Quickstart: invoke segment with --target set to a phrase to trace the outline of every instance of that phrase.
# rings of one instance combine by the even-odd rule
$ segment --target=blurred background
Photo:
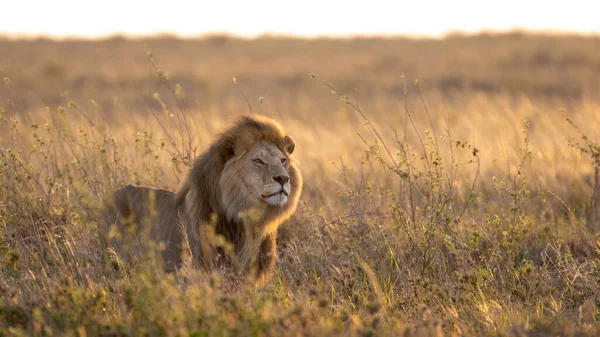
[[[523,1],[484,2],[474,1],[423,1],[406,3],[382,1],[360,3],[307,1],[300,6],[275,1],[194,3],[183,1],[159,2],[110,1],[97,5],[65,0],[51,2],[15,1],[4,5],[5,18],[0,23],[0,69],[12,85],[0,87],[0,94],[9,116],[40,115],[73,102],[80,108],[70,119],[83,117],[106,121],[115,134],[129,128],[119,136],[133,138],[142,129],[160,130],[153,112],[169,109],[169,113],[187,113],[196,130],[194,143],[201,148],[231,117],[251,111],[280,119],[301,143],[298,155],[306,169],[329,165],[332,160],[359,159],[365,146],[354,130],[361,127],[363,117],[331,94],[332,90],[311,79],[310,73],[357,103],[391,142],[399,131],[407,108],[421,129],[453,129],[453,136],[476,145],[481,151],[485,172],[497,159],[504,162],[514,155],[524,122],[530,123],[534,155],[548,166],[548,177],[565,179],[574,175],[589,175],[591,168],[575,164],[579,152],[569,147],[561,110],[570,113],[592,137],[599,123],[595,110],[600,92],[600,28],[587,1],[575,1],[566,6],[561,2]],[[171,157],[165,156],[165,165],[169,167]],[[164,184],[172,187],[177,182],[169,181]]]

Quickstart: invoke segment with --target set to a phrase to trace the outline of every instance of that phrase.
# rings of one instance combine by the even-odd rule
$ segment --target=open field
[[[249,41],[221,36],[186,41],[167,37],[138,40],[116,38],[98,41],[0,40],[0,192],[0,336],[303,336],[600,336],[600,37],[511,34],[498,35],[452,36],[442,40],[380,39],[329,39],[303,40],[269,37]],[[175,190],[194,157],[236,116],[255,112],[275,118],[296,141],[296,152],[305,185],[298,211],[279,231],[279,257],[275,275],[265,287],[255,288],[249,281],[221,270],[208,275],[186,265],[177,275],[165,274],[150,261],[130,268],[115,268],[112,260],[103,258],[98,238],[96,217],[102,200],[113,190],[130,182]]]

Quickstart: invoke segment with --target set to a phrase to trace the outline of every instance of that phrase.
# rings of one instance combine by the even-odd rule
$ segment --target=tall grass
[[[14,102],[27,93],[7,71],[1,110],[0,203],[0,335],[121,336],[306,335],[407,336],[595,336],[599,334],[600,282],[598,204],[598,130],[600,104],[593,99],[557,100],[568,111],[563,114],[552,101],[522,94],[461,91],[462,96],[423,89],[421,84],[398,75],[399,93],[396,100],[362,102],[317,71],[303,76],[317,93],[314,99],[303,90],[295,95],[269,96],[270,88],[256,100],[238,76],[236,103],[226,102],[220,109],[193,104],[187,90],[162,71],[160,58],[148,52],[144,62],[160,86],[142,94],[148,114],[131,112],[117,98],[110,104],[124,115],[109,112],[90,97],[81,102],[65,93],[60,104],[29,113]],[[297,141],[297,152],[306,185],[296,216],[280,229],[279,258],[274,278],[261,289],[226,270],[208,273],[185,266],[175,274],[165,274],[150,260],[126,267],[104,258],[98,239],[96,214],[103,200],[116,188],[130,182],[174,189],[191,161],[226,123],[233,111],[249,113],[248,104],[254,112],[274,116]],[[335,108],[326,113],[314,108],[320,102]],[[279,110],[293,103],[298,106],[284,114]]]

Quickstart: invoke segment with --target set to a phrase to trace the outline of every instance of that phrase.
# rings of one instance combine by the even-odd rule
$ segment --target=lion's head
[[[208,247],[212,246],[202,231],[214,225],[217,233],[225,237],[235,248],[241,264],[245,267],[257,260],[259,274],[270,273],[275,257],[261,259],[261,254],[275,255],[275,240],[277,227],[294,213],[297,206],[302,186],[302,179],[296,163],[291,156],[295,148],[295,142],[278,123],[264,116],[253,115],[242,117],[216,139],[211,145],[196,161],[187,178],[176,193],[177,204],[184,204],[184,212],[187,218],[186,224],[192,254],[205,264],[209,264],[214,254]],[[248,213],[254,214],[248,218]]]
[[[288,204],[291,194],[299,191],[292,191],[292,184],[290,180],[290,155],[294,148],[294,144],[289,137],[289,145],[283,150],[272,143],[267,141],[261,141],[255,144],[251,148],[227,161],[220,178],[221,202],[225,207],[228,218],[232,221],[234,216],[239,216],[239,212],[254,208],[261,210],[268,208],[279,208],[284,207]],[[298,185],[293,187],[297,189]]]

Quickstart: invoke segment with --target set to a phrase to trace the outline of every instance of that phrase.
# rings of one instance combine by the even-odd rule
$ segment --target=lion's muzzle
[[[275,206],[282,206],[287,203],[290,192],[290,187],[289,180],[283,184],[275,184],[269,185],[264,187],[264,191],[261,195],[262,199],[266,201],[269,204]]]

